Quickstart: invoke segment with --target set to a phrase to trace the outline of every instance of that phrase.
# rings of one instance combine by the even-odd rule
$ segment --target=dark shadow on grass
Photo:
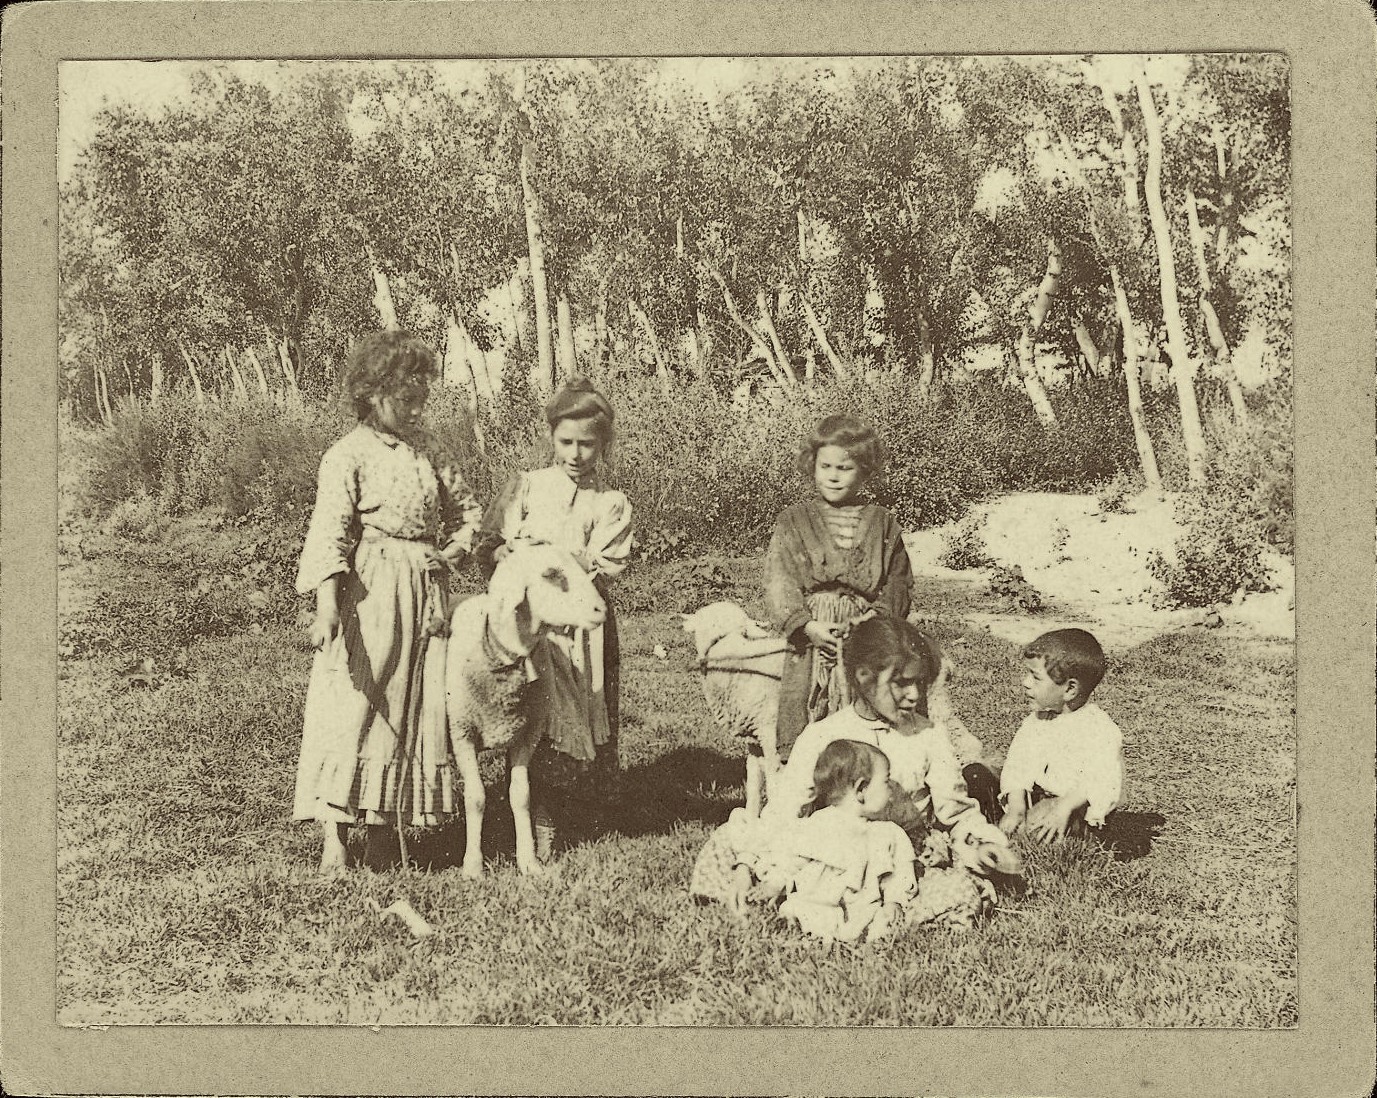
[[[741,803],[741,788],[744,778],[744,761],[704,747],[688,746],[677,748],[651,762],[630,767],[616,776],[616,793],[608,797],[571,798],[569,809],[571,838],[592,838],[612,832],[629,837],[668,833],[678,822],[699,821],[713,827],[725,821],[733,807]]]
[[[680,747],[648,763],[627,768],[605,785],[593,780],[552,799],[557,827],[556,852],[612,834],[628,837],[670,833],[678,822],[699,821],[712,828],[724,822],[740,801],[745,762],[704,747]],[[406,835],[409,861],[419,869],[436,872],[461,866],[466,838],[465,820],[458,813],[439,826],[427,829],[407,828]],[[487,786],[482,849],[485,862],[490,866],[515,859],[514,824],[504,779]],[[350,840],[350,854],[356,864],[364,864],[364,829],[356,828]],[[390,846],[391,863],[396,865],[395,834],[388,827],[389,837],[377,846]]]
[[[1107,816],[1100,838],[1102,845],[1113,854],[1115,862],[1128,862],[1144,856],[1151,852],[1152,840],[1159,836],[1166,821],[1162,814],[1155,812],[1137,812],[1118,810]]]

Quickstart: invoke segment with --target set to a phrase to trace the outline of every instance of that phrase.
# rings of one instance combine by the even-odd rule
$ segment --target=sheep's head
[[[733,635],[753,636],[760,630],[739,604],[729,601],[720,601],[703,607],[691,614],[683,615],[683,630],[692,637],[699,660],[704,659],[715,643],[725,637]]]
[[[496,617],[506,626],[514,626],[522,648],[527,648],[543,631],[592,630],[602,625],[606,619],[606,607],[591,578],[568,552],[551,545],[515,544],[511,551],[496,567],[487,590],[496,603]]]

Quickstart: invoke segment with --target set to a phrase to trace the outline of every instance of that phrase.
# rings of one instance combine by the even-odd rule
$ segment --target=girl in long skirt
[[[404,332],[389,331],[369,335],[352,348],[342,380],[344,394],[358,416],[358,425],[326,451],[321,462],[315,504],[298,569],[297,591],[316,594],[316,614],[309,633],[316,651],[305,704],[303,740],[296,781],[293,819],[320,821],[324,838],[320,872],[331,875],[346,868],[346,828],[364,822],[372,838],[385,823],[431,824],[455,810],[455,780],[447,750],[444,680],[447,572],[464,561],[481,520],[481,508],[456,468],[436,458],[419,422],[438,360],[427,344]]]
[[[800,450],[800,471],[812,490],[812,498],[787,508],[778,518],[765,562],[765,593],[770,622],[788,641],[780,692],[777,732],[779,753],[784,761],[804,727],[837,711],[850,700],[839,654],[852,625],[875,613],[903,621],[910,610],[911,567],[898,523],[885,508],[859,500],[861,488],[881,470],[884,450],[874,430],[849,415],[831,415],[822,420]]]
[[[556,545],[569,551],[591,574],[608,608],[605,624],[597,630],[550,637],[533,654],[539,694],[533,717],[541,741],[532,767],[539,773],[532,792],[538,855],[547,860],[554,846],[556,801],[595,768],[608,775],[617,769],[619,662],[616,619],[607,583],[625,569],[632,546],[632,508],[622,492],[602,488],[598,468],[613,438],[613,409],[586,379],[574,379],[560,389],[545,408],[554,462],[545,468],[516,475],[490,507],[485,526],[503,540],[493,555],[500,560],[510,542],[522,540]]]

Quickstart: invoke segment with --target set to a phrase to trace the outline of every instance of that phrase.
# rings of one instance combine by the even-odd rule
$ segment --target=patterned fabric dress
[[[553,466],[517,475],[490,506],[484,526],[505,541],[526,540],[556,545],[572,553],[593,576],[607,609],[605,625],[594,631],[575,631],[571,636],[552,636],[532,653],[540,699],[534,720],[547,756],[538,764],[556,784],[567,784],[595,761],[611,770],[616,768],[619,713],[619,657],[617,625],[607,581],[624,571],[632,546],[632,509],[622,492],[603,489],[592,474],[575,483],[561,467]]]
[[[765,563],[765,593],[770,623],[789,641],[781,680],[777,747],[785,760],[803,728],[848,704],[844,670],[838,662],[811,645],[802,630],[811,619],[829,623],[849,623],[873,611],[904,619],[910,610],[912,573],[898,524],[885,509],[871,504],[836,508],[819,499],[789,507],[778,518]]]
[[[438,547],[469,550],[482,511],[459,473],[391,434],[361,424],[327,450],[321,461],[315,505],[298,568],[297,591],[309,595],[331,576],[342,576],[338,602],[342,628],[334,641],[315,655],[305,705],[303,740],[296,779],[293,819],[382,824],[399,812],[404,822],[429,825],[455,810],[454,776],[448,754],[445,717],[445,579],[431,564],[428,553]]]

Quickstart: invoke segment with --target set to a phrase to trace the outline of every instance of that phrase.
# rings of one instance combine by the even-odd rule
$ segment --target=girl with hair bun
[[[517,474],[505,487],[488,510],[484,527],[500,540],[492,559],[501,560],[514,542],[554,544],[570,552],[593,577],[608,609],[604,626],[591,632],[577,631],[570,636],[552,636],[533,655],[541,699],[533,718],[541,739],[531,766],[538,776],[533,785],[533,810],[538,856],[547,861],[553,849],[558,804],[571,785],[596,765],[605,775],[616,770],[619,714],[619,658],[617,626],[607,583],[625,569],[632,546],[632,508],[623,493],[602,486],[598,470],[613,440],[613,408],[587,379],[572,379],[555,393],[545,410],[554,461],[546,468]]]

